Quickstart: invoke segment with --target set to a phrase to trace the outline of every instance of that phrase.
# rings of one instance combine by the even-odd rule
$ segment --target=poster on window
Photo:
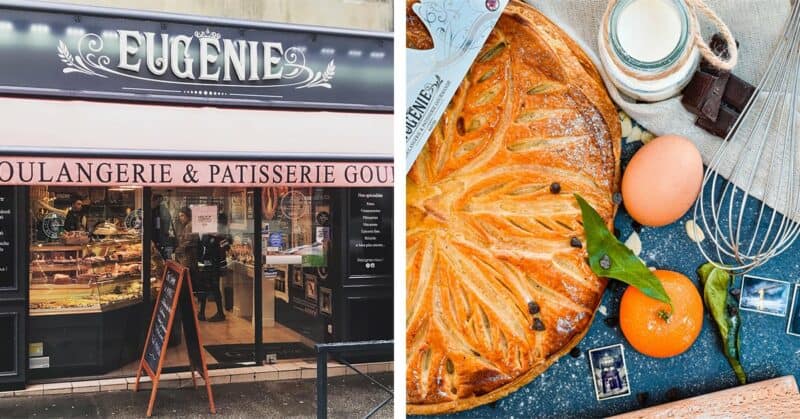
[[[192,231],[195,233],[202,234],[217,233],[218,229],[217,205],[195,205],[191,207],[192,219]]]

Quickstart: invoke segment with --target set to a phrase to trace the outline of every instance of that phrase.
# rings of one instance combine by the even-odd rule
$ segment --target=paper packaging
[[[422,0],[412,6],[413,10],[426,26],[433,39],[434,48],[429,50],[406,49],[407,59],[407,102],[408,106],[406,114],[406,172],[408,172],[427,141],[429,136],[499,18],[509,0]]]

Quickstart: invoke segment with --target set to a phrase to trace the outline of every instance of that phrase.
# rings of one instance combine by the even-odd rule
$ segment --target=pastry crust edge
[[[445,403],[429,404],[407,404],[406,411],[407,415],[429,415],[453,413],[472,409],[501,399],[518,390],[522,387],[530,383],[559,359],[571,351],[583,339],[590,329],[596,315],[596,309],[588,326],[581,334],[575,336],[561,351],[549,357],[539,366],[530,370],[513,381],[501,387],[483,395],[466,399],[459,399]]]

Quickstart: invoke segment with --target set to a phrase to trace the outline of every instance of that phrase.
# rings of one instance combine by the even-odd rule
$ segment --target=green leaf
[[[740,320],[738,315],[734,316],[729,316],[730,331],[727,337],[727,341],[725,347],[725,354],[737,377],[741,385],[742,384],[746,384],[746,375],[739,361],[739,338]]]
[[[706,305],[717,325],[724,343],[726,341],[729,330],[729,326],[727,310],[727,303],[728,291],[730,284],[730,275],[725,271],[716,267],[712,263],[708,263],[701,266],[698,271],[703,287],[703,297]]]
[[[696,270],[703,285],[703,296],[705,304],[717,325],[722,341],[724,354],[732,367],[740,383],[746,384],[746,375],[740,361],[739,339],[740,321],[738,314],[731,315],[727,307],[736,307],[736,302],[730,295],[728,291],[731,285],[732,278],[728,272],[710,263],[706,263]]]
[[[580,206],[583,219],[583,224],[586,236],[590,267],[594,273],[601,277],[612,278],[619,280],[633,286],[646,295],[657,300],[671,305],[670,299],[659,280],[630,249],[614,237],[599,214],[579,194],[574,195]],[[600,261],[607,256],[610,263],[608,269],[603,268]]]

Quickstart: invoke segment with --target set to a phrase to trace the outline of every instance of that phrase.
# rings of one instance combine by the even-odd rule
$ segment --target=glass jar
[[[677,95],[691,79],[700,61],[700,54],[694,42],[693,13],[683,0],[613,0],[603,18],[598,37],[598,42],[601,60],[608,76],[615,86],[624,94],[639,101],[652,102],[664,100]]]

